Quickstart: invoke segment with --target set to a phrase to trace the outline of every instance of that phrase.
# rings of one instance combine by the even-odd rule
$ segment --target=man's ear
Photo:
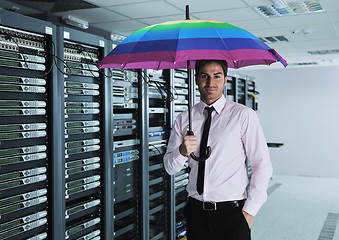
[[[224,79],[224,86],[226,86],[227,80],[227,74]]]

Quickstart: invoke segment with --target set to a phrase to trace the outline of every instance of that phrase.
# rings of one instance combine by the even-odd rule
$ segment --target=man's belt
[[[244,205],[245,201],[246,200],[223,201],[225,202],[212,202],[208,201],[206,202],[200,201],[194,198],[190,197],[188,198],[188,202],[198,206],[207,211],[212,211],[226,209],[232,209],[241,207],[241,209]]]

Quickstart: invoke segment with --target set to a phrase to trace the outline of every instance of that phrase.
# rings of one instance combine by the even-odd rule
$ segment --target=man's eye
[[[206,75],[201,75],[201,78],[205,79],[209,77]]]

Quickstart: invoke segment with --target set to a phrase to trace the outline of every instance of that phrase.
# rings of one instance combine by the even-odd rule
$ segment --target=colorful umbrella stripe
[[[223,59],[228,61],[229,67],[234,68],[257,64],[263,64],[268,65],[279,60],[285,66],[287,65],[286,61],[281,58],[276,52],[259,39],[250,33],[238,27],[223,22],[196,20],[185,20],[181,21],[173,21],[146,27],[135,32],[124,40],[99,63],[100,68],[110,67],[113,68],[146,68],[145,62],[147,62],[147,68],[157,69],[172,68],[187,68],[186,60],[209,59]],[[194,68],[194,62],[191,67]]]

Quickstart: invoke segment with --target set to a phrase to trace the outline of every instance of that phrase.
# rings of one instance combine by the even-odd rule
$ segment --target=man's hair
[[[198,76],[200,72],[200,69],[206,65],[207,64],[213,62],[218,63],[222,68],[224,72],[224,76],[228,75],[227,74],[228,69],[227,62],[224,60],[196,60],[195,67],[197,77]]]

